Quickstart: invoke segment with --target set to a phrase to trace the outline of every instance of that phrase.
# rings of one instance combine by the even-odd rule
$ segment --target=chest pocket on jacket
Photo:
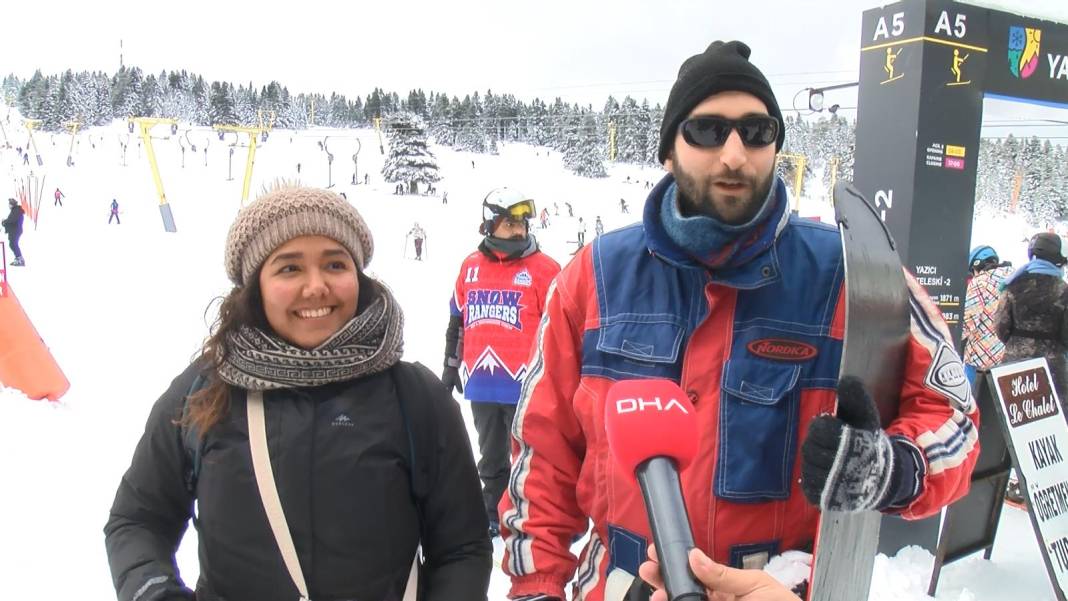
[[[736,357],[728,361],[724,368],[721,387],[718,451],[714,488],[717,497],[738,502],[757,502],[786,499],[790,492],[790,480],[794,459],[799,426],[798,421],[800,394],[798,383],[801,369],[799,365]]]
[[[682,341],[685,335],[685,328],[668,317],[648,316],[639,318],[618,318],[590,333],[596,338],[584,341],[583,373],[591,375],[597,375],[616,379],[639,378],[664,378],[678,380],[680,375],[679,356]],[[597,352],[589,352],[592,341]]]

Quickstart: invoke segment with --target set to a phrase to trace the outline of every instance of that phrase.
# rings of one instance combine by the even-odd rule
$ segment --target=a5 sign
[[[873,42],[901,36],[904,32],[905,28],[905,12],[897,12],[892,14],[888,21],[887,17],[880,17],[876,23],[874,34],[872,40]]]
[[[934,33],[957,38],[964,38],[967,33],[967,14],[957,13],[953,16],[951,23],[949,11],[942,10],[935,24]]]

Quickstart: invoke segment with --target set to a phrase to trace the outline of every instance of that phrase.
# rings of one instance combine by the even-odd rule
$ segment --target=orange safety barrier
[[[31,399],[56,401],[69,390],[70,384],[21,306],[4,272],[4,264],[0,264],[0,384],[20,390]]]

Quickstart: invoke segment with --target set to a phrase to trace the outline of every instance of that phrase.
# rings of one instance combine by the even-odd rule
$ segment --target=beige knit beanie
[[[347,249],[362,273],[374,254],[372,234],[363,219],[353,206],[337,194],[327,190],[307,187],[279,180],[247,206],[240,210],[228,233],[225,254],[225,265],[227,276],[236,286],[244,286],[274,249],[292,239],[304,235],[321,235],[335,240]]]

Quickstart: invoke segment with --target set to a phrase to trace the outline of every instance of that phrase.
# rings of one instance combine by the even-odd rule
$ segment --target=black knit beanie
[[[715,41],[702,53],[689,57],[680,68],[678,77],[671,90],[665,109],[660,134],[658,159],[663,164],[671,151],[679,124],[686,119],[692,109],[713,94],[726,91],[740,91],[752,94],[765,103],[768,113],[779,121],[780,128],[776,143],[776,151],[781,150],[785,136],[785,126],[781,112],[769,83],[761,71],[748,60],[751,52],[747,45],[739,41]]]

